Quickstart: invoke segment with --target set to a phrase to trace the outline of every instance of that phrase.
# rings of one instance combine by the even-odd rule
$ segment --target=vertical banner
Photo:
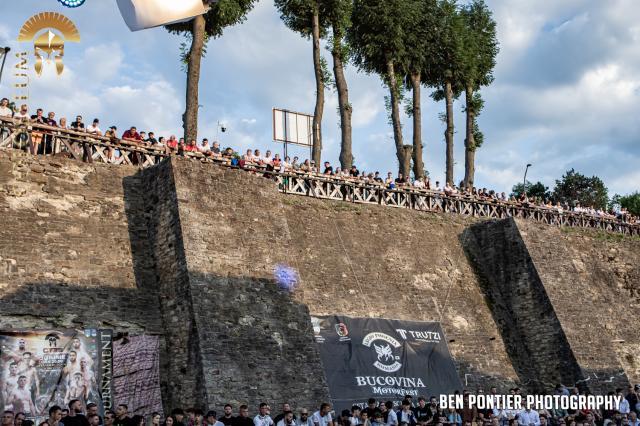
[[[103,347],[109,347],[105,341],[111,339],[111,332],[107,330],[87,329],[83,331],[73,330],[20,330],[0,331],[0,405],[3,410],[11,410],[24,413],[37,424],[48,417],[48,408],[54,405],[65,407],[72,398],[80,400],[84,409],[89,402],[97,403],[100,412],[104,411],[102,396],[106,389],[109,397],[112,393],[109,387],[105,388],[104,373],[112,369],[110,355],[103,359]]]
[[[429,396],[463,389],[439,322],[419,322],[339,316],[312,317],[315,337],[319,350],[335,411],[339,412],[354,405],[366,406],[366,401],[372,397],[380,401],[390,400],[399,403],[405,395]]]

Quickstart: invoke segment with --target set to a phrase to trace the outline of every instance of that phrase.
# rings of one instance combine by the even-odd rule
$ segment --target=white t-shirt
[[[102,133],[99,127],[92,124],[86,128],[86,132],[90,134],[95,134]]]
[[[21,112],[17,112],[14,114],[14,118],[21,119],[28,119],[31,117],[27,114],[22,114]]]
[[[388,411],[388,416],[386,424],[389,426],[399,425],[398,424],[398,420],[396,412],[392,409]]]
[[[324,417],[320,415],[320,411],[316,411],[313,415],[312,418],[313,422],[318,426],[325,426],[329,425],[332,421],[331,413],[327,413]]]
[[[270,416],[266,415],[267,416],[262,416],[258,414],[254,417],[253,421],[255,426],[272,426],[275,424],[274,423]]]
[[[7,117],[12,117],[13,113],[11,109],[8,107],[0,107],[0,116]]]

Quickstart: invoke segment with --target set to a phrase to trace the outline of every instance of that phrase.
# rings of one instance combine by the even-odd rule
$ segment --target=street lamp
[[[525,198],[526,196],[526,178],[528,170],[528,168],[532,166],[532,164],[527,164],[526,167],[524,175],[523,184],[523,191]]]
[[[2,58],[2,62],[0,66],[0,83],[2,79],[2,75],[7,56],[9,51],[11,50],[10,47],[2,47],[4,48],[0,48],[0,55]]]

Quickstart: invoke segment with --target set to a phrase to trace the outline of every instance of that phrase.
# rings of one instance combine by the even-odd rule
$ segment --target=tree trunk
[[[189,54],[188,63],[186,98],[186,108],[183,117],[183,121],[184,137],[187,142],[197,138],[198,130],[198,118],[199,102],[198,98],[200,73],[201,63],[205,38],[205,20],[204,16],[200,15],[193,19],[192,36],[192,42]]]
[[[338,93],[338,98],[340,114],[341,132],[341,149],[339,158],[342,170],[350,170],[353,161],[352,150],[352,127],[351,123],[352,111],[351,105],[349,104],[348,89],[347,83],[344,74],[344,67],[341,54],[342,44],[342,36],[334,24],[333,29],[333,46],[332,51],[334,76]]]
[[[319,11],[316,4],[314,11],[312,22],[313,59],[316,84],[316,101],[313,122],[312,158],[315,162],[316,166],[320,171],[321,163],[322,137],[321,130],[321,126],[324,104],[324,83],[321,63]]]
[[[413,168],[415,179],[422,179],[424,176],[424,169],[422,143],[421,114],[421,76],[420,72],[410,74],[411,78],[413,98]]]
[[[411,149],[407,149],[407,147],[403,145],[403,138],[399,107],[399,97],[398,86],[395,73],[395,69],[393,61],[389,60],[387,63],[387,76],[390,93],[391,105],[391,114],[396,152],[399,165],[399,171],[405,178],[410,172],[410,167]],[[408,153],[409,158],[406,157]]]
[[[446,140],[446,182],[450,185],[454,185],[454,127],[453,97],[452,82],[448,79],[445,84],[446,114],[447,126],[445,134]]]
[[[473,91],[471,87],[467,85],[465,89],[466,107],[466,126],[465,149],[465,172],[464,183],[466,188],[474,185],[474,177],[475,169],[474,165],[475,157],[475,145],[474,132],[475,112],[473,106]]]

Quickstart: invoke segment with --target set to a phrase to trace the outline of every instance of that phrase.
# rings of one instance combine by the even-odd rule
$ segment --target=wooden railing
[[[555,209],[494,200],[484,200],[461,196],[448,196],[441,192],[420,189],[412,187],[389,189],[380,185],[342,179],[330,176],[289,171],[285,172],[269,171],[263,166],[246,164],[243,169],[263,173],[277,181],[280,192],[317,198],[364,204],[373,204],[431,212],[449,213],[484,218],[499,219],[511,217],[528,219],[551,225],[590,228],[636,236],[640,235],[640,226],[617,219],[567,211],[559,211]],[[33,151],[33,136],[42,137],[40,151],[52,155],[67,155],[81,161],[132,165],[143,168],[151,167],[173,154],[166,153],[165,148],[73,131],[0,117],[0,148],[15,148]],[[183,156],[201,161],[214,163],[224,167],[235,167],[229,158],[213,157],[194,152],[183,152]]]

